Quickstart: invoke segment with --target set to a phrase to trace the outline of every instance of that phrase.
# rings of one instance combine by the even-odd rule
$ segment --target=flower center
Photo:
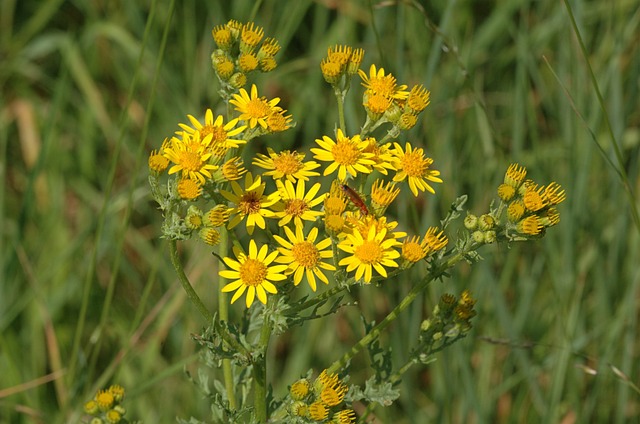
[[[254,98],[249,101],[246,106],[246,113],[250,116],[254,118],[263,118],[267,116],[270,112],[270,108],[266,100],[262,98]]]
[[[418,243],[414,242],[408,242],[403,245],[402,250],[402,255],[409,261],[414,263],[425,257],[424,251]]]
[[[380,77],[374,77],[369,80],[368,88],[372,91],[382,96],[387,97],[391,97],[395,94],[396,84],[396,80],[391,74]]]
[[[245,284],[249,286],[257,286],[261,284],[265,279],[267,275],[267,268],[264,263],[252,258],[247,258],[243,264],[240,267],[239,274],[240,272],[240,277]]]
[[[180,152],[179,162],[183,169],[187,171],[196,172],[200,170],[202,166],[202,156],[200,152],[189,150]]]
[[[287,215],[296,216],[301,216],[304,212],[308,210],[308,205],[304,200],[298,199],[292,199],[285,203],[285,210]]]
[[[227,133],[222,126],[216,125],[217,126],[209,125],[204,125],[200,130],[201,139],[204,139],[208,135],[213,133],[211,144],[215,145],[215,144],[224,142],[227,138]]]
[[[261,204],[260,199],[255,192],[250,192],[243,195],[242,196],[238,206],[239,210],[245,215],[248,215],[258,213],[261,208]]]
[[[428,160],[424,159],[421,152],[418,150],[410,153],[405,154],[402,159],[401,163],[402,165],[402,169],[406,172],[408,176],[415,177],[422,177],[425,173],[429,165]]]
[[[345,210],[346,206],[345,202],[341,199],[336,197],[327,197],[325,201],[324,207],[327,214],[332,214],[339,215]]]
[[[313,268],[317,265],[319,256],[318,250],[314,244],[307,241],[294,244],[292,248],[292,255],[297,263],[298,263],[306,268]]]
[[[352,165],[356,164],[361,154],[361,152],[354,143],[347,139],[338,141],[333,147],[331,152],[336,162],[340,163],[342,165]]]
[[[366,240],[362,245],[355,249],[354,255],[363,263],[368,264],[378,263],[383,257],[383,252],[378,242],[373,240]]]
[[[285,152],[277,156],[273,161],[274,167],[277,171],[281,172],[286,175],[291,175],[299,171],[302,167],[302,165],[295,154],[289,152]]]

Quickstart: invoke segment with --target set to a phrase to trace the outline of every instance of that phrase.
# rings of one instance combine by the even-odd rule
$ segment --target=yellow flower
[[[318,421],[322,421],[326,419],[328,415],[328,410],[326,406],[320,401],[316,401],[310,405],[308,410],[309,416],[312,420]]]
[[[275,38],[267,37],[264,41],[259,50],[257,56],[259,60],[266,58],[271,58],[277,54],[281,47],[278,42]]]
[[[362,84],[368,92],[377,94],[387,98],[400,99],[405,99],[409,96],[409,92],[406,91],[407,85],[402,85],[398,86],[395,77],[391,74],[385,75],[385,72],[383,68],[377,70],[375,65],[371,64],[369,76],[363,71],[359,69],[358,73],[363,81]]]
[[[183,131],[181,139],[174,137],[171,140],[171,145],[164,149],[164,156],[175,164],[167,171],[170,175],[181,171],[182,178],[188,178],[203,184],[205,181],[205,177],[210,178],[212,177],[211,171],[216,170],[218,166],[208,163],[211,156],[209,152],[209,145],[212,139],[212,134],[208,135],[203,139],[199,138],[201,133],[197,132],[192,135]]]
[[[108,389],[109,392],[113,395],[116,402],[120,402],[124,399],[125,390],[121,385],[115,384],[111,385]]]
[[[187,200],[194,200],[199,197],[202,193],[202,189],[199,182],[188,178],[183,178],[178,181],[177,187],[177,191],[180,198]]]
[[[244,73],[248,73],[254,70],[258,67],[258,60],[255,54],[249,52],[246,53],[241,53],[238,59],[238,67],[240,71]]]
[[[267,245],[262,245],[259,251],[254,240],[250,241],[248,256],[235,246],[233,249],[237,260],[227,257],[223,258],[224,262],[231,269],[219,271],[219,275],[224,278],[234,280],[222,288],[222,292],[228,292],[235,291],[231,301],[232,304],[246,292],[246,307],[248,308],[252,305],[256,295],[262,304],[267,304],[267,292],[273,294],[278,293],[273,281],[281,281],[287,279],[283,273],[287,267],[286,265],[270,265],[278,256],[277,250],[269,253]]]
[[[281,202],[277,204],[273,207],[276,217],[280,218],[278,225],[282,227],[286,225],[293,219],[295,225],[301,227],[305,224],[301,220],[314,221],[323,214],[323,212],[311,210],[324,200],[324,195],[314,198],[320,189],[321,183],[314,184],[305,195],[305,180],[298,180],[296,187],[288,180],[283,183],[279,180],[276,182],[280,194]]]
[[[110,409],[114,404],[115,399],[113,394],[106,390],[100,390],[96,395],[94,400],[97,402],[98,408],[102,411],[106,411]]]
[[[338,63],[341,67],[345,68],[348,62],[351,56],[352,50],[351,46],[341,45],[337,45],[334,47],[329,47],[327,54],[327,59],[332,62]]]
[[[244,24],[241,31],[241,45],[240,47],[243,52],[251,50],[254,47],[259,43],[264,35],[264,30],[261,26],[256,26],[253,22],[249,22]]]
[[[311,151],[315,154],[313,158],[323,161],[332,162],[324,171],[323,175],[329,175],[338,169],[338,178],[342,181],[346,181],[347,173],[354,177],[358,176],[358,172],[363,173],[371,173],[371,168],[375,163],[372,159],[374,154],[365,152],[368,142],[365,140],[361,140],[359,134],[350,138],[345,136],[339,128],[337,132],[336,142],[327,136],[323,136],[322,140],[316,138],[316,143],[322,148],[312,148]]]
[[[407,99],[407,105],[413,113],[418,113],[425,109],[430,103],[430,92],[421,85],[415,85],[411,90]]]
[[[245,89],[241,88],[238,94],[234,94],[232,99],[228,102],[236,106],[236,110],[240,112],[239,119],[248,123],[250,128],[254,128],[258,125],[267,130],[267,119],[275,109],[280,100],[279,97],[269,101],[264,97],[258,97],[257,87],[253,84],[251,88],[251,93],[250,97]]]
[[[324,262],[321,260],[333,257],[332,250],[325,250],[331,246],[331,239],[327,238],[317,243],[318,229],[317,227],[312,228],[308,236],[305,238],[301,227],[295,227],[295,234],[287,227],[284,228],[288,240],[274,234],[275,239],[282,247],[278,248],[281,256],[276,259],[277,263],[288,264],[287,274],[293,274],[294,284],[296,287],[301,282],[304,274],[309,285],[314,292],[316,291],[316,277],[326,284],[330,283],[321,269],[331,270],[335,270],[334,266]]]
[[[238,119],[234,119],[230,121],[225,125],[223,115],[217,116],[214,122],[213,113],[211,109],[207,109],[205,113],[205,121],[203,126],[193,115],[186,115],[190,121],[192,126],[180,123],[179,126],[187,133],[191,135],[199,131],[200,138],[204,140],[207,135],[212,134],[212,138],[210,144],[211,152],[222,149],[225,151],[230,148],[236,148],[242,144],[246,144],[246,140],[231,138],[243,132],[247,127],[243,125],[235,128],[238,123]]]
[[[148,162],[149,169],[157,174],[161,173],[167,168],[169,164],[169,160],[163,155],[164,151],[170,144],[168,138],[165,138],[159,151],[155,150],[151,152],[149,157]]]
[[[398,225],[398,221],[387,221],[387,217],[383,216],[377,217],[372,215],[362,216],[361,214],[354,212],[348,212],[345,216],[347,221],[350,226],[358,230],[362,235],[367,234],[371,228],[374,228],[376,233],[386,230],[386,234],[385,238],[399,239],[405,237],[408,233],[400,231],[393,231]]]
[[[333,85],[337,84],[342,76],[342,66],[340,63],[331,61],[325,57],[321,62],[320,66],[322,74],[326,82]]]
[[[512,163],[508,168],[505,174],[504,183],[509,185],[517,189],[524,180],[526,176],[527,172],[526,168],[516,163]]]
[[[404,241],[402,248],[402,256],[407,265],[413,264],[424,258],[431,253],[440,250],[446,246],[448,239],[441,230],[439,233],[437,227],[430,227],[427,231],[422,241],[416,236]]]
[[[306,379],[301,379],[294,383],[290,388],[291,398],[295,400],[301,400],[305,398],[309,393],[310,387],[310,382]]]
[[[355,413],[356,412],[350,409],[346,409],[335,413],[333,416],[333,422],[336,424],[350,424],[355,423],[357,418]]]
[[[374,161],[373,169],[374,169],[385,175],[389,174],[387,170],[395,170],[394,163],[394,157],[392,152],[390,149],[391,143],[386,143],[382,145],[378,145],[376,139],[372,137],[366,139],[368,144],[364,151],[373,154],[372,160]]]
[[[371,204],[375,215],[380,216],[384,213],[388,206],[393,202],[400,192],[400,189],[396,187],[396,183],[392,182],[385,183],[383,179],[376,179],[371,189]]]
[[[292,182],[300,179],[307,181],[312,176],[320,176],[318,172],[312,171],[321,165],[314,161],[304,162],[305,154],[287,150],[277,153],[272,148],[267,148],[269,156],[258,153],[252,163],[268,171],[263,173],[264,176],[270,176],[276,180],[284,178]]]
[[[248,171],[244,168],[242,159],[238,157],[233,157],[223,164],[218,171],[215,177],[216,181],[220,182],[223,181],[234,181],[239,179]]]
[[[408,141],[406,144],[406,153],[398,143],[394,143],[395,149],[395,166],[398,171],[392,181],[401,181],[408,179],[409,186],[414,196],[418,196],[418,191],[428,191],[435,194],[434,190],[426,181],[442,183],[442,179],[438,178],[440,171],[428,169],[433,162],[433,158],[425,157],[423,148],[413,149]]]
[[[363,278],[365,283],[370,283],[372,278],[372,269],[375,269],[381,276],[386,278],[388,275],[385,267],[398,267],[398,263],[393,260],[397,258],[401,255],[394,247],[400,244],[395,238],[385,238],[387,231],[384,227],[379,233],[372,225],[367,233],[363,236],[358,229],[354,229],[353,234],[347,234],[345,239],[338,244],[338,248],[352,255],[340,260],[339,265],[346,266],[346,272],[356,271],[354,279],[359,280]]]
[[[341,215],[345,211],[347,204],[345,192],[340,183],[336,180],[334,180],[331,187],[330,192],[324,199],[324,210],[326,214],[331,215]]]
[[[361,47],[357,49],[353,50],[349,60],[349,65],[348,63],[347,70],[348,74],[353,75],[358,72],[361,63],[364,55],[364,51]]]
[[[391,107],[392,103],[392,99],[381,94],[377,93],[373,93],[369,94],[365,93],[363,103],[363,105],[369,117],[372,121],[376,121],[381,118],[384,113]]]
[[[230,212],[236,216],[229,222],[228,229],[231,229],[238,225],[247,216],[246,226],[247,232],[251,235],[256,225],[261,229],[265,229],[266,224],[264,218],[273,218],[275,215],[273,211],[266,209],[279,201],[279,194],[277,191],[268,196],[264,197],[264,192],[266,184],[262,182],[260,176],[256,176],[255,180],[250,172],[245,175],[245,185],[244,189],[235,181],[231,182],[233,193],[224,190],[220,190],[221,195],[236,205]]]
[[[266,120],[267,126],[267,130],[272,133],[284,131],[292,127],[292,115],[285,115],[287,111],[279,107],[275,107]]]

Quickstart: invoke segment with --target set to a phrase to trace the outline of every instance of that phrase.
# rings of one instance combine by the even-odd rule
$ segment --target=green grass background
[[[542,185],[555,180],[567,190],[567,200],[560,205],[561,221],[543,240],[511,246],[486,246],[481,253],[486,259],[473,267],[463,264],[401,317],[386,340],[400,364],[418,335],[418,327],[441,293],[470,289],[478,301],[474,329],[467,339],[438,354],[436,363],[413,368],[400,386],[401,398],[391,407],[374,411],[378,423],[524,423],[639,422],[640,394],[625,381],[638,382],[639,230],[632,217],[635,198],[626,195],[625,182],[637,192],[640,131],[640,8],[635,0],[609,2],[569,1],[588,54],[582,54],[565,5],[557,0],[465,1],[265,0],[258,5],[255,21],[282,44],[278,69],[254,80],[268,98],[279,96],[298,124],[293,130],[256,141],[255,148],[310,148],[314,139],[331,132],[337,119],[330,90],[318,69],[329,45],[348,44],[366,49],[364,69],[374,62],[407,84],[423,83],[432,93],[432,102],[416,127],[400,138],[424,146],[445,179],[436,196],[404,197],[415,205],[390,211],[407,230],[421,232],[438,222],[457,195],[468,193],[471,212],[485,213],[508,164],[517,161]],[[206,107],[221,108],[210,62],[212,27],[230,19],[249,20],[256,2],[246,0],[168,2],[2,0],[0,8],[0,423],[68,422],[97,389],[114,382],[126,386],[128,416],[149,423],[175,423],[175,416],[208,418],[208,403],[183,374],[183,367],[197,374],[196,347],[189,334],[199,332],[204,323],[181,291],[160,233],[161,216],[148,192],[146,158],[190,113],[201,117]],[[420,274],[419,270],[398,280],[357,292],[360,305],[290,332],[271,342],[269,377],[277,396],[309,368],[325,368],[363,334],[359,316],[380,320],[402,297]],[[214,310],[217,299],[217,270],[208,251],[194,242],[183,244],[187,272],[206,304]],[[358,91],[353,90],[347,112],[352,131],[363,121]],[[369,377],[364,356],[356,357],[351,373],[352,382],[362,383]],[[588,66],[592,68],[604,101],[599,103]],[[230,309],[236,318],[242,309],[241,302]],[[609,364],[625,373],[616,376]]]

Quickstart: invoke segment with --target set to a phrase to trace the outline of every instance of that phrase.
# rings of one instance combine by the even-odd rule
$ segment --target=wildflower
[[[364,51],[361,47],[352,51],[347,68],[347,72],[349,75],[353,75],[357,73],[364,56]]]
[[[342,188],[342,185],[336,180],[334,180],[331,187],[330,192],[324,199],[324,210],[326,214],[337,215],[341,215],[345,210],[347,205],[345,196],[345,192]]]
[[[326,406],[320,401],[315,401],[317,402],[312,403],[309,407],[308,413],[310,418],[316,421],[321,421],[325,420],[328,416],[328,410]]]
[[[371,159],[374,155],[363,150],[367,147],[368,142],[360,139],[359,134],[350,138],[345,136],[340,129],[337,129],[336,142],[327,136],[323,136],[322,140],[316,139],[316,143],[322,148],[312,148],[311,151],[315,154],[313,158],[323,161],[332,162],[324,171],[323,175],[329,175],[338,169],[338,177],[342,182],[346,179],[347,173],[353,177],[357,176],[358,172],[367,173],[371,173],[371,167],[375,162]]]
[[[190,230],[194,230],[200,228],[203,224],[203,219],[202,212],[196,205],[191,205],[188,210],[185,219],[184,219],[186,227]]]
[[[308,414],[308,406],[306,403],[299,401],[294,401],[289,408],[290,414],[294,416],[302,417],[306,417]]]
[[[258,60],[256,56],[251,52],[247,52],[245,53],[241,53],[238,59],[238,67],[240,71],[246,74],[254,70],[258,67]]]
[[[214,27],[212,31],[212,36],[217,46],[221,49],[225,51],[229,51],[232,45],[233,41],[231,32],[229,28],[225,25],[219,25]]]
[[[122,402],[125,393],[125,389],[121,386],[117,384],[116,384],[109,386],[108,390],[114,397],[115,402]]]
[[[101,390],[95,395],[95,400],[97,403],[99,410],[103,411],[107,411],[113,406],[115,399],[113,394],[107,390]]]
[[[310,382],[306,379],[301,379],[294,383],[290,388],[291,398],[295,400],[301,400],[305,398],[309,393],[310,387]]]
[[[240,48],[241,52],[245,52],[249,51],[255,47],[262,39],[264,35],[264,30],[261,26],[256,26],[253,22],[249,22],[242,26]]]
[[[259,67],[260,71],[265,72],[269,72],[273,70],[277,67],[277,63],[275,59],[274,58],[269,56],[270,57],[265,57],[259,60]]]
[[[406,105],[408,106],[413,113],[419,113],[425,109],[429,105],[430,101],[430,92],[421,85],[417,85],[412,88],[407,99]]]
[[[229,81],[228,81],[231,86],[237,89],[240,89],[245,86],[247,82],[247,78],[245,74],[241,72],[237,72],[230,76]]]
[[[248,171],[244,168],[242,159],[238,157],[233,157],[223,164],[218,171],[215,176],[216,181],[234,181],[239,179]]]
[[[220,235],[219,231],[214,228],[210,227],[205,227],[200,230],[198,235],[203,242],[211,246],[214,246],[218,244],[220,240]]]
[[[337,63],[344,69],[349,61],[351,56],[352,48],[348,46],[342,45],[337,45],[333,48],[329,47],[327,54],[327,59],[332,62]]]
[[[342,76],[342,67],[340,63],[331,61],[326,58],[322,60],[320,65],[322,74],[326,82],[333,85],[337,84],[340,80]]]
[[[233,62],[228,58],[225,57],[217,60],[212,60],[212,64],[215,71],[218,76],[224,81],[228,81],[233,75],[235,70],[235,66]]]
[[[213,113],[211,109],[207,109],[205,113],[204,125],[199,122],[193,115],[186,115],[193,126],[178,124],[185,132],[192,135],[196,132],[200,132],[200,138],[203,139],[210,134],[213,134],[209,145],[212,152],[220,147],[226,150],[230,148],[236,148],[242,144],[246,144],[247,140],[232,138],[241,133],[246,129],[245,125],[236,127],[239,121],[238,119],[232,119],[225,125],[223,115],[217,116],[214,122]]]
[[[258,153],[252,163],[260,168],[267,169],[262,175],[271,177],[277,180],[285,178],[289,181],[294,182],[299,179],[307,181],[312,176],[319,176],[320,174],[312,170],[321,166],[316,161],[310,161],[304,162],[305,154],[287,150],[277,153],[272,148],[267,148],[268,156]]]
[[[516,227],[518,232],[525,235],[534,236],[540,234],[544,228],[544,226],[540,220],[537,215],[531,215],[526,217],[517,223]]]
[[[173,137],[171,140],[171,145],[164,149],[164,156],[175,164],[168,171],[169,174],[181,172],[183,178],[188,178],[192,180],[197,181],[201,184],[205,182],[205,177],[212,178],[211,171],[217,169],[217,165],[213,165],[208,162],[212,154],[207,150],[212,139],[211,133],[202,139],[199,132],[192,134],[183,131],[180,139]]]
[[[395,77],[391,74],[385,75],[385,72],[383,68],[377,69],[375,65],[371,64],[369,76],[363,71],[359,69],[358,73],[363,81],[362,85],[366,88],[367,92],[381,95],[387,98],[400,99],[406,99],[410,93],[406,91],[407,85],[402,85],[398,86]]]
[[[229,219],[230,214],[231,210],[227,206],[220,204],[218,204],[207,212],[205,216],[205,221],[206,225],[214,227],[220,227],[224,225]]]
[[[294,285],[298,286],[304,275],[309,285],[314,292],[316,291],[316,277],[326,284],[330,283],[322,271],[324,269],[334,271],[335,267],[322,261],[322,260],[333,256],[332,251],[326,249],[331,246],[331,242],[330,237],[316,243],[316,239],[318,235],[318,227],[313,227],[305,239],[301,226],[296,226],[295,233],[287,227],[284,227],[285,232],[288,240],[274,234],[275,240],[283,247],[277,248],[281,255],[275,262],[289,265],[286,274],[293,274]]]
[[[439,177],[440,171],[428,169],[433,162],[433,159],[424,156],[423,148],[413,149],[408,141],[406,144],[406,153],[398,143],[394,143],[396,159],[395,164],[397,171],[396,175],[392,181],[401,181],[408,179],[409,186],[414,196],[418,196],[418,191],[428,191],[435,194],[434,189],[426,182],[429,181],[441,183],[442,181]]]
[[[350,409],[346,409],[335,413],[332,418],[332,421],[336,424],[350,424],[355,423],[357,418],[355,413],[356,412]]]
[[[164,149],[168,147],[169,143],[168,138],[165,138],[159,151],[153,150],[150,154],[148,161],[148,165],[150,170],[155,173],[158,174],[164,171],[169,166],[169,161],[163,154]]]
[[[370,137],[365,140],[368,142],[367,146],[364,150],[364,152],[373,154],[372,160],[375,162],[371,167],[384,175],[388,175],[388,170],[396,170],[393,164],[394,160],[393,152],[390,149],[391,143],[386,143],[382,145],[378,145],[376,138]]]
[[[566,197],[564,191],[558,183],[552,182],[544,189],[544,195],[550,205],[556,205],[564,201]]]
[[[99,409],[98,404],[96,400],[90,400],[84,404],[84,411],[89,414],[94,415],[98,413]]]
[[[328,233],[333,236],[336,236],[342,233],[345,227],[345,219],[339,215],[327,214],[324,218],[325,228]]]
[[[271,133],[282,132],[292,127],[292,115],[285,115],[287,111],[278,107],[276,107],[269,115],[266,120],[267,126],[267,130]]]
[[[417,121],[417,116],[412,113],[403,113],[396,119],[392,119],[394,118],[388,119],[392,122],[401,130],[408,130],[412,128],[416,125]]]
[[[293,219],[295,226],[304,226],[302,220],[314,221],[323,213],[319,211],[314,211],[311,209],[324,200],[322,196],[314,198],[320,189],[321,183],[314,184],[305,194],[305,181],[299,179],[295,188],[292,182],[287,180],[283,183],[278,180],[277,184],[280,194],[281,202],[274,206],[275,216],[281,219],[277,224],[282,227],[286,225]]]
[[[521,200],[517,199],[510,203],[507,209],[507,219],[511,222],[516,222],[520,220],[523,216],[525,212],[525,208],[524,204]]]
[[[501,183],[503,184],[500,184],[497,190],[498,197],[502,200],[506,202],[510,201],[515,196],[516,192],[515,188],[511,185],[505,183]]]
[[[228,102],[236,106],[236,110],[241,113],[238,119],[248,122],[250,128],[254,128],[258,125],[267,130],[267,124],[266,120],[270,115],[280,100],[279,97],[269,101],[263,97],[258,97],[257,87],[253,84],[251,88],[251,93],[250,97],[245,89],[240,89],[238,94],[234,94],[232,99]]]
[[[398,195],[400,191],[400,189],[396,187],[396,182],[390,182],[386,183],[381,179],[376,179],[371,189],[371,202],[374,213],[377,216],[381,216]]]
[[[280,49],[280,45],[276,39],[269,37],[265,39],[258,52],[257,57],[260,61],[266,58],[272,58],[277,54]]]
[[[193,180],[188,178],[183,178],[178,181],[177,188],[178,195],[183,199],[188,200],[194,200],[200,196],[202,192],[202,189],[198,181]]]
[[[430,254],[444,248],[448,242],[448,239],[441,230],[439,233],[437,227],[430,227],[427,231],[422,241],[420,241],[419,237],[415,236],[408,240],[405,240],[402,246],[402,256],[405,261],[405,266],[409,265],[409,266],[423,259]]]
[[[339,405],[343,400],[346,393],[348,391],[348,387],[338,380],[330,382],[323,387],[320,397],[322,401],[326,406],[330,407]]]
[[[116,424],[120,422],[122,418],[122,414],[118,411],[114,409],[107,411],[105,418],[109,424]]]
[[[381,94],[374,92],[370,94],[365,93],[363,103],[368,116],[372,121],[376,121],[380,119],[385,112],[391,107],[392,103],[392,99]]]
[[[339,261],[339,266],[346,266],[346,272],[356,271],[355,276],[356,281],[363,278],[365,283],[370,283],[372,278],[372,269],[375,269],[381,276],[386,278],[388,276],[385,267],[398,267],[398,263],[393,260],[400,256],[400,253],[393,248],[400,244],[395,238],[385,239],[387,232],[386,227],[377,232],[375,227],[371,227],[368,232],[364,235],[356,228],[352,234],[347,234],[345,239],[338,244],[338,248],[350,254],[351,255]]]
[[[523,201],[526,209],[532,212],[536,212],[542,209],[547,206],[547,200],[544,196],[544,187],[538,188],[537,184],[534,183],[526,184],[525,191],[523,197]]]
[[[387,221],[387,217],[383,216],[378,217],[371,215],[363,216],[348,212],[346,215],[346,219],[349,224],[363,235],[368,233],[371,228],[375,229],[376,233],[380,232],[384,229],[387,232],[384,238],[399,239],[405,237],[407,234],[401,231],[394,231],[398,224],[396,221]]]
[[[234,280],[223,287],[221,292],[228,292],[235,291],[231,301],[232,304],[246,292],[246,307],[248,308],[252,305],[256,295],[262,304],[267,304],[267,292],[273,294],[278,293],[273,281],[281,281],[287,279],[283,273],[286,269],[288,265],[271,265],[278,256],[277,250],[269,253],[267,245],[263,245],[259,250],[254,240],[250,240],[249,251],[248,255],[242,252],[238,247],[234,247],[233,250],[237,260],[227,257],[223,258],[224,262],[231,269],[219,271],[219,275],[224,278]]]
[[[526,176],[527,172],[526,168],[521,166],[516,163],[512,163],[508,168],[505,174],[504,183],[509,185],[517,189],[524,180]]]
[[[264,191],[267,184],[263,184],[259,175],[254,179],[250,172],[245,175],[245,185],[244,189],[235,181],[231,182],[233,193],[223,190],[219,192],[227,199],[236,205],[230,212],[236,216],[229,222],[228,228],[231,229],[238,225],[245,217],[247,218],[246,225],[248,233],[251,235],[256,224],[259,228],[264,229],[266,225],[264,218],[273,218],[275,213],[267,208],[275,204],[279,199],[279,194],[277,191],[268,196],[264,197]]]

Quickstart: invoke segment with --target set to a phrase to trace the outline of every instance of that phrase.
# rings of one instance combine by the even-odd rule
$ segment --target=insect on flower
[[[369,213],[368,209],[365,203],[357,192],[345,184],[340,184],[341,188],[346,194],[354,205],[359,208],[363,215],[368,215]]]

